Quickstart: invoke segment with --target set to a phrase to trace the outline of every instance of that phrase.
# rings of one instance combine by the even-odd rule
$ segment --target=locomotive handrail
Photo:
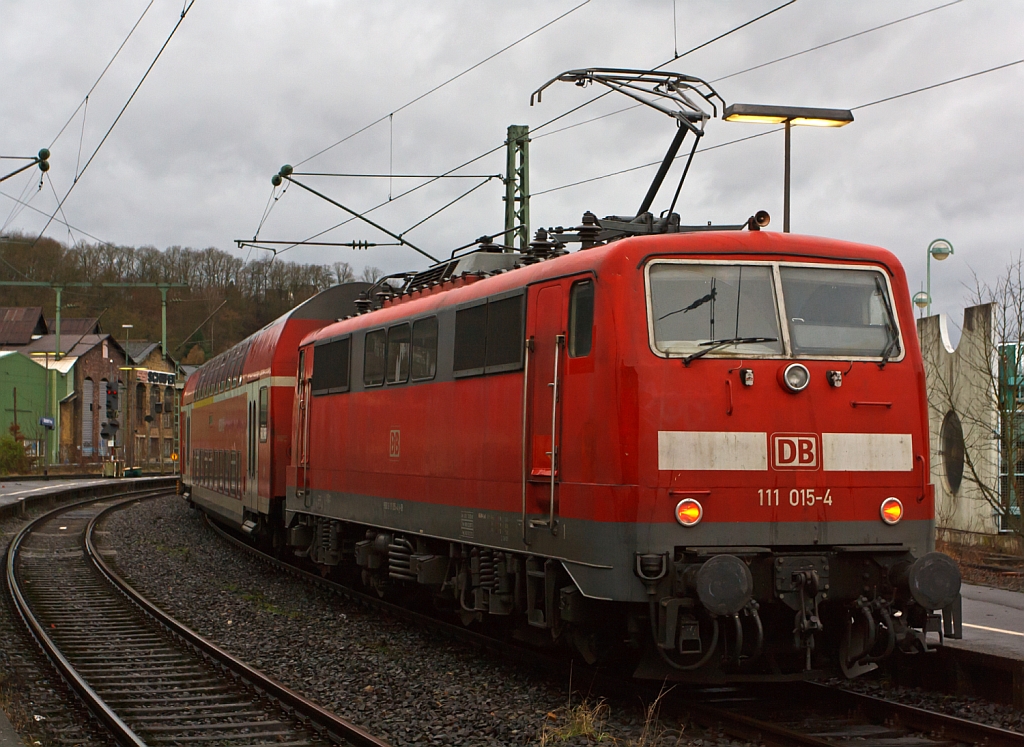
[[[551,439],[550,464],[550,480],[549,515],[547,521],[535,520],[530,522],[531,526],[537,527],[544,526],[554,532],[556,528],[554,516],[555,507],[556,474],[558,453],[557,440],[557,412],[559,392],[559,366],[561,351],[565,341],[565,334],[557,334],[555,338],[555,350],[553,374],[552,390]]]
[[[523,405],[522,424],[522,530],[524,544],[529,545],[527,515],[528,463],[528,406],[529,370],[530,356],[533,346],[533,337],[525,341],[524,362]]]

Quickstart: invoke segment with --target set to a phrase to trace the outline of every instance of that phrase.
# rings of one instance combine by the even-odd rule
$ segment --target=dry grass
[[[614,736],[605,729],[610,709],[603,699],[593,703],[586,700],[575,706],[569,705],[563,713],[549,712],[542,728],[539,744],[544,747],[566,742],[576,737],[585,737],[589,743],[605,743],[619,747],[676,747],[688,743],[683,737],[682,729],[668,729],[660,720],[661,701],[667,691],[663,690],[654,701],[647,706],[644,720],[639,737],[623,739]]]

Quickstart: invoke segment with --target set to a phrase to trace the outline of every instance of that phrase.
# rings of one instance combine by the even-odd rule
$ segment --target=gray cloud
[[[577,2],[501,4],[453,0],[433,3],[320,1],[223,3],[199,0],[64,209],[70,223],[116,243],[231,247],[233,239],[253,236],[271,191],[269,179],[282,163],[300,161],[406,102],[573,6]],[[1024,65],[856,112],[856,123],[840,130],[798,129],[793,134],[793,230],[887,246],[902,259],[915,290],[924,277],[925,247],[937,235],[952,240],[955,257],[933,267],[934,308],[958,318],[971,268],[990,278],[1024,245],[1013,228],[1024,207],[1024,153],[1018,123],[1024,110]],[[673,56],[672,2],[594,0],[572,15],[429,97],[365,132],[304,165],[308,170],[374,172],[397,171],[436,174],[502,143],[508,123],[537,125],[582,102],[593,93],[560,83],[546,93],[543,104],[529,108],[530,91],[565,68],[592,66],[649,67]],[[955,6],[720,83],[726,101],[850,107],[1020,58],[1024,21],[1015,2],[966,0]],[[0,104],[1,154],[31,154],[51,141],[145,7],[145,2],[3,0],[0,57],[5,93]],[[941,3],[916,0],[895,5],[881,0],[801,1],[668,67],[711,80]],[[671,120],[651,110],[635,110],[533,141],[532,182],[535,192],[660,158],[672,134]],[[782,135],[772,134],[698,155],[679,206],[686,222],[735,222],[764,207],[781,229]],[[90,100],[82,144],[85,155],[95,147],[178,17],[182,4],[158,0]],[[534,225],[573,225],[588,208],[600,215],[634,210],[652,176],[649,169],[539,196],[532,205]],[[502,225],[501,187],[496,180],[409,235],[438,255]],[[678,48],[683,51],[779,3],[676,0]],[[293,186],[277,203],[260,235],[297,240],[342,221],[346,215]],[[470,186],[464,179],[431,186],[372,213],[375,220],[402,231]],[[409,249],[296,249],[284,255],[295,260],[378,265],[390,271],[423,265]],[[335,198],[362,211],[388,198],[387,181],[310,179]],[[52,181],[61,195],[73,180],[83,122],[80,114],[53,148]],[[756,133],[758,126],[710,122],[704,148]],[[336,240],[387,239],[354,221],[328,235]],[[558,123],[572,124],[629,103],[609,97]],[[473,173],[499,173],[505,165],[500,151],[466,169]],[[37,232],[46,219],[24,210],[9,229]],[[50,212],[56,203],[47,186],[31,204]],[[17,194],[30,179],[11,179],[3,191]],[[67,241],[68,231],[55,224],[47,233]],[[13,206],[0,197],[0,222]],[[412,185],[395,181],[393,193]]]

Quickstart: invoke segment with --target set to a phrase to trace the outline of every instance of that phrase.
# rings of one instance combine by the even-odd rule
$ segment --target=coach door
[[[550,532],[557,536],[561,418],[561,402],[560,389],[563,377],[566,341],[564,316],[565,296],[561,283],[539,287],[532,295],[527,314],[527,342],[524,390],[524,432],[523,499],[524,538],[528,541],[530,529]]]
[[[311,377],[307,374],[305,365],[306,361],[305,350],[301,350],[299,359],[298,372],[298,412],[297,435],[297,480],[296,491],[297,497],[305,497],[309,487],[309,467],[310,401]]]
[[[258,415],[256,394],[258,390],[258,383],[249,383],[246,388],[247,411],[246,424],[246,470],[244,484],[243,499],[244,505],[247,509],[256,512],[258,504],[257,496],[258,486],[258,457],[257,438],[258,432],[257,419]]]

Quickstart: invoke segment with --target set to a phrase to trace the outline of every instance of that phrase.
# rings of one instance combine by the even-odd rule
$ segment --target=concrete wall
[[[995,343],[993,335],[993,303],[965,309],[961,340],[955,350],[950,343],[945,314],[918,319],[918,333],[925,367],[929,406],[931,473],[936,499],[936,521],[942,538],[973,543],[993,541],[999,530],[997,514],[980,489],[979,484],[998,490],[998,453]],[[944,453],[941,433],[944,420],[951,410],[956,412],[962,428],[964,448],[973,469],[965,463],[962,481],[955,491],[951,485],[949,455]]]

